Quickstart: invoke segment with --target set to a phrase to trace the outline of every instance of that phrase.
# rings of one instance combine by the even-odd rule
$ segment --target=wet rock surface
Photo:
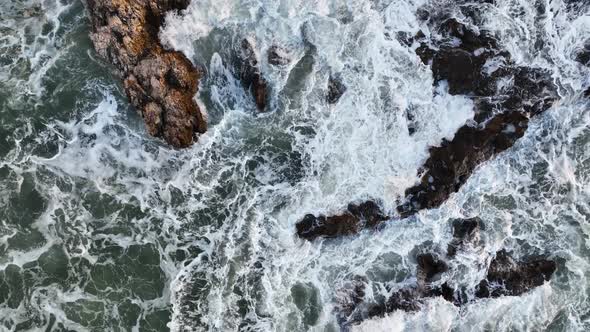
[[[501,49],[497,40],[489,31],[477,30],[453,18],[438,20],[443,23],[433,27],[439,32],[442,39],[427,40],[424,34],[420,32],[411,39],[411,43],[419,43],[416,52],[425,64],[431,66],[435,85],[446,82],[450,94],[466,95],[473,99],[475,108],[474,121],[461,127],[451,140],[443,140],[439,146],[430,147],[429,157],[421,168],[419,183],[405,190],[405,201],[397,208],[400,218],[408,217],[424,209],[437,208],[462,187],[478,166],[511,147],[525,134],[531,117],[535,116],[550,108],[558,98],[557,88],[552,79],[551,73],[543,69],[518,66],[513,63],[509,53]],[[345,234],[349,235],[359,231],[364,225],[347,218],[347,222],[356,226],[347,228]],[[344,219],[340,217],[323,217],[327,221],[335,223]],[[335,232],[330,232],[330,236],[335,236]]]
[[[379,294],[370,300],[366,297],[371,283],[367,278],[358,276],[341,291],[336,308],[341,327],[346,330],[352,325],[374,317],[382,317],[399,309],[408,312],[419,311],[428,298],[440,297],[456,306],[462,306],[473,302],[480,298],[494,298],[502,296],[519,296],[549,281],[556,270],[556,262],[543,257],[520,261],[515,261],[505,249],[496,253],[487,270],[487,277],[471,290],[453,288],[451,279],[443,280],[445,272],[451,272],[445,277],[452,278],[454,274],[449,262],[453,260],[457,252],[463,249],[463,245],[467,243],[475,243],[479,236],[479,230],[484,228],[481,219],[477,218],[459,219],[452,221],[453,238],[449,244],[446,259],[435,253],[424,253],[416,255],[416,277],[414,283],[404,282],[400,289],[394,290],[394,284],[387,283],[376,289],[386,289],[390,295],[386,296]]]
[[[301,221],[297,223],[296,227],[299,237],[310,240],[320,237],[334,237],[352,235],[358,233],[363,227],[375,227],[389,218],[383,214],[378,204],[372,201],[368,201],[360,204],[350,204],[345,212],[339,215],[331,216],[315,216],[311,214],[306,215]]]
[[[267,81],[262,75],[261,71],[259,54],[257,53],[255,41],[251,38],[246,38],[241,41],[238,53],[238,58],[236,62],[238,76],[243,86],[251,92],[258,110],[262,112],[266,109],[269,89]]]
[[[476,296],[480,298],[488,297],[513,296],[518,296],[534,288],[542,285],[551,278],[556,269],[556,264],[554,261],[542,258],[524,261],[516,261],[504,250],[497,252],[489,267],[486,279],[481,281],[476,290]]]
[[[269,48],[268,53],[268,63],[275,66],[284,66],[288,65],[291,61],[291,57],[287,51],[279,46],[274,45]]]
[[[424,166],[426,170],[419,184],[406,190],[407,202],[397,208],[399,213],[403,218],[409,216],[423,209],[431,209],[439,206],[447,200],[451,194],[459,190],[473,172],[477,166],[499,153],[511,147],[519,138],[523,136],[528,126],[528,117],[520,112],[511,112],[497,115],[482,127],[465,126],[459,129],[452,141],[443,141],[440,147],[431,148],[429,157]]]
[[[186,147],[191,145],[196,134],[205,132],[207,128],[206,119],[194,99],[198,89],[198,85],[201,74],[186,56],[180,52],[165,49],[159,41],[158,32],[168,11],[185,9],[191,0],[88,0],[87,4],[91,25],[90,37],[98,54],[114,65],[124,82],[124,87],[130,102],[143,117],[149,135],[164,138],[166,142],[175,147]]]

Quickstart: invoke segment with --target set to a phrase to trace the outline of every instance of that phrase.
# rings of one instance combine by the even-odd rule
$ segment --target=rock
[[[519,112],[500,113],[484,124],[483,128],[466,125],[460,128],[451,141],[443,140],[440,147],[434,147],[430,149],[430,156],[423,166],[427,170],[422,177],[420,183],[406,190],[406,202],[397,208],[399,213],[403,218],[409,216],[423,209],[431,209],[439,206],[445,201],[465,183],[477,166],[510,147],[523,135],[528,126],[529,117]]]
[[[268,96],[268,86],[267,82],[262,75],[260,67],[260,63],[258,53],[256,52],[254,39],[246,38],[241,42],[236,63],[238,74],[243,86],[251,92],[258,110],[262,112],[266,108]]]
[[[463,248],[464,245],[471,242],[475,242],[479,237],[479,232],[483,227],[483,223],[480,218],[476,217],[468,219],[456,219],[452,222],[453,232],[453,239],[448,246],[447,251],[447,257],[454,257],[459,249]]]
[[[275,45],[275,46],[270,47],[268,51],[268,63],[272,65],[279,66],[284,66],[288,65],[291,61],[290,56],[287,51],[282,48]]]
[[[590,87],[589,87],[585,90],[584,94],[584,97],[589,98],[590,98]]]
[[[577,52],[576,57],[576,61],[586,66],[590,66],[590,40],[587,40],[584,45],[584,47]]]
[[[476,290],[476,296],[480,298],[489,297],[493,298],[503,296],[518,296],[534,288],[542,285],[551,278],[557,267],[554,261],[543,258],[519,262],[516,261],[504,250],[497,252],[489,267],[486,279],[481,281]]]
[[[360,321],[364,319],[362,314],[359,309],[365,300],[366,292],[366,278],[359,276],[355,276],[352,282],[349,282],[343,289],[339,291],[338,302],[335,309],[337,314],[338,320],[341,325],[346,325],[356,321]]]
[[[417,260],[418,265],[417,272],[418,287],[423,288],[434,281],[441,274],[447,271],[448,267],[447,263],[442,260],[438,255],[430,253],[427,253],[418,255]]]
[[[297,233],[300,237],[308,240],[312,240],[318,237],[334,237],[352,235],[356,234],[365,227],[375,227],[388,219],[382,212],[380,207],[373,201],[368,201],[358,205],[354,204],[349,204],[347,211],[340,215],[332,216],[328,217],[324,216],[316,216],[309,214],[296,224]]]
[[[438,207],[465,183],[477,166],[509,148],[523,135],[528,126],[529,118],[545,111],[558,99],[557,89],[548,71],[542,69],[512,66],[509,54],[499,50],[497,41],[488,33],[484,31],[477,33],[455,19],[446,19],[438,29],[445,38],[438,46],[438,50],[428,47],[416,51],[421,58],[432,56],[431,65],[435,82],[447,81],[450,94],[467,94],[473,97],[476,108],[474,120],[479,124],[468,124],[460,128],[451,141],[443,140],[440,147],[430,148],[430,156],[422,168],[427,171],[422,175],[420,183],[406,190],[406,202],[397,208],[402,217],[407,217],[421,210]],[[484,70],[491,59],[498,63],[499,67],[492,71]]]
[[[328,217],[322,216],[316,217],[310,214],[306,215],[296,226],[298,235],[302,238],[309,240],[312,240],[318,237],[332,237],[352,235],[357,233],[360,229],[360,220],[348,212],[342,215]]]
[[[113,64],[124,81],[124,87],[130,102],[140,113],[143,117],[150,135],[163,138],[174,147],[186,147],[191,145],[196,134],[205,132],[207,128],[206,119],[194,99],[198,89],[198,83],[201,75],[186,56],[180,52],[165,49],[159,41],[158,32],[167,11],[186,9],[190,0],[138,0],[134,1],[124,0],[88,0],[87,4],[91,25],[90,37],[98,54]]]
[[[340,79],[333,76],[330,76],[328,83],[328,93],[327,100],[329,104],[336,104],[342,96],[346,91],[347,90],[346,86],[342,83]]]

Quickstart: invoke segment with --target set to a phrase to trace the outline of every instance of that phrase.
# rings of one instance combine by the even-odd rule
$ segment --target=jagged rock
[[[430,148],[430,156],[422,167],[427,171],[422,175],[420,183],[406,190],[406,202],[397,208],[402,217],[407,217],[421,210],[438,207],[465,183],[477,166],[512,146],[524,133],[528,127],[529,117],[536,115],[548,109],[558,97],[557,90],[548,72],[542,69],[521,67],[511,65],[509,54],[499,50],[497,41],[487,32],[476,33],[455,19],[448,19],[438,28],[445,37],[460,41],[458,46],[453,42],[442,42],[438,50],[428,49],[434,53],[431,61],[435,83],[443,80],[447,81],[450,94],[469,94],[475,98],[476,114],[474,118],[478,125],[468,124],[460,128],[451,141],[443,140],[440,147]],[[483,69],[491,58],[501,65],[491,72]],[[511,82],[509,86],[498,82]],[[417,54],[422,57],[424,50]]]
[[[368,201],[358,205],[354,204],[349,204],[347,211],[340,215],[327,217],[323,216],[306,215],[296,226],[298,235],[302,238],[312,240],[318,237],[334,237],[352,235],[357,233],[364,227],[375,227],[388,219],[382,212],[380,207],[374,201]]]
[[[288,52],[282,48],[275,45],[270,47],[268,51],[268,63],[272,65],[279,66],[285,66],[287,65],[292,61]]]
[[[448,270],[448,266],[438,255],[431,253],[427,253],[418,255],[417,260],[418,265],[417,274],[418,287],[423,288],[434,281],[436,277]]]
[[[131,104],[138,110],[143,117],[149,134],[163,138],[173,147],[186,147],[192,144],[195,134],[205,132],[207,128],[206,119],[194,99],[198,89],[198,83],[201,75],[186,56],[180,52],[165,49],[159,41],[158,32],[168,11],[185,9],[191,0],[88,0],[87,4],[91,25],[90,37],[98,54],[113,64],[124,81],[124,87]]]
[[[518,262],[513,259],[505,250],[497,252],[489,267],[486,279],[481,281],[476,291],[476,296],[481,298],[488,297],[511,296],[518,296],[534,288],[542,285],[551,278],[557,267],[555,262],[544,258]]]
[[[342,96],[346,91],[347,90],[346,86],[342,83],[340,79],[333,76],[330,76],[328,83],[328,94],[327,99],[329,104],[336,104]]]
[[[444,139],[440,147],[434,147],[430,149],[430,156],[424,166],[426,170],[419,184],[406,190],[407,201],[402,205],[398,207],[398,211],[402,217],[406,217],[424,209],[431,209],[439,206],[445,201],[465,183],[477,166],[510,147],[523,135],[527,128],[529,119],[526,115],[518,112],[500,113],[486,123],[483,128],[467,126],[460,128],[451,142]]]
[[[477,217],[467,219],[456,219],[452,222],[453,230],[453,240],[449,244],[447,250],[447,257],[454,257],[459,249],[461,249],[466,243],[473,242],[478,239],[480,230],[483,228],[483,223],[481,219]]]
[[[264,111],[267,105],[268,91],[268,86],[267,82],[262,75],[260,67],[259,55],[256,51],[254,39],[248,38],[244,38],[240,44],[238,60],[236,62],[238,74],[243,86],[247,89],[249,89],[254,99],[256,105],[259,111]]]

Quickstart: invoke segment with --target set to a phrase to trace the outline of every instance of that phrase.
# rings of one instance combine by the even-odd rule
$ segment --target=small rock
[[[330,77],[328,83],[328,94],[327,99],[329,104],[333,104],[337,103],[344,93],[346,92],[347,88],[341,81],[341,80],[335,77],[331,76]]]
[[[300,237],[308,240],[312,240],[318,237],[334,237],[352,235],[356,234],[365,227],[375,227],[389,218],[384,216],[379,206],[374,201],[369,201],[358,205],[354,204],[349,204],[347,211],[340,215],[326,217],[322,216],[307,215],[296,225],[297,233]]]
[[[247,38],[242,40],[239,53],[239,58],[236,63],[240,79],[244,87],[250,90],[258,110],[262,112],[266,109],[268,94],[268,86],[267,82],[262,75],[259,63],[258,55],[255,49],[253,40]]]
[[[473,242],[479,237],[479,231],[483,228],[483,224],[480,218],[476,217],[468,219],[455,219],[452,224],[453,226],[453,239],[448,246],[447,251],[447,256],[454,257],[459,249],[463,247],[466,243]]]
[[[418,255],[417,259],[418,265],[417,273],[418,287],[424,287],[434,281],[436,277],[448,270],[448,266],[437,254],[427,253]]]
[[[272,46],[268,51],[268,60],[269,64],[277,66],[284,66],[288,65],[291,61],[290,56],[284,49],[277,46]]]

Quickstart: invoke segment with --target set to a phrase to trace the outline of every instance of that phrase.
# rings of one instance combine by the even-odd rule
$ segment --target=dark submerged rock
[[[417,260],[418,266],[417,273],[418,287],[424,287],[431,283],[444,272],[448,271],[448,266],[446,262],[441,259],[438,255],[431,253],[427,253],[418,255]]]
[[[450,94],[467,94],[473,97],[476,110],[474,119],[478,125],[468,124],[460,128],[451,141],[442,140],[441,146],[431,148],[429,157],[422,168],[426,170],[421,177],[420,183],[406,190],[406,202],[397,208],[402,217],[407,217],[423,209],[437,208],[464,184],[479,164],[485,162],[514,145],[517,140],[523,136],[528,126],[529,118],[547,110],[558,97],[557,89],[551,78],[550,73],[542,69],[513,66],[507,53],[499,50],[497,41],[486,30],[476,33],[464,24],[454,19],[447,19],[440,25],[439,32],[448,39],[437,45],[438,51],[423,43],[416,53],[423,59],[432,57],[431,66],[436,83],[445,80],[448,84]],[[484,70],[490,60],[496,62],[498,67],[494,70]],[[512,83],[507,86],[500,86],[499,81]]]
[[[332,76],[331,75],[328,81],[328,94],[327,99],[329,104],[336,104],[342,96],[347,90],[347,88],[342,82],[339,78]]]
[[[167,11],[186,9],[190,0],[134,0],[88,0],[87,6],[91,24],[90,37],[98,54],[113,64],[124,81],[124,87],[131,104],[141,113],[150,135],[163,138],[173,147],[186,147],[192,144],[196,133],[205,133],[207,127],[206,119],[194,99],[198,89],[198,84],[201,74],[186,57],[180,52],[165,49],[159,41],[158,32]]]
[[[467,219],[457,219],[453,220],[452,224],[453,230],[453,240],[449,244],[447,250],[447,257],[454,257],[459,249],[463,248],[466,243],[473,242],[479,237],[479,232],[483,227],[483,223],[481,219],[477,217]]]
[[[529,291],[534,288],[542,285],[551,278],[557,267],[554,261],[543,258],[518,262],[513,259],[505,250],[497,252],[489,267],[486,279],[481,281],[476,290],[476,296],[480,298],[491,297],[493,298],[503,296],[517,296]]]
[[[269,64],[277,66],[284,66],[288,65],[291,61],[290,56],[286,50],[278,46],[274,45],[268,50],[268,60]]]
[[[309,214],[296,224],[297,234],[302,238],[312,240],[318,237],[334,237],[352,235],[356,234],[364,227],[375,227],[389,218],[382,213],[378,204],[372,201],[368,201],[358,205],[354,204],[349,204],[347,211],[340,215],[332,216],[328,217],[324,216],[316,216]]]
[[[249,38],[246,38],[241,41],[238,53],[239,55],[236,63],[238,74],[243,86],[251,92],[258,110],[260,111],[264,111],[267,105],[268,93],[268,86],[267,82],[262,75],[260,67],[260,62],[255,47],[254,41]]]
[[[477,32],[465,24],[453,18],[446,18],[437,28],[443,39],[425,40],[424,34],[417,34],[413,39],[421,44],[415,51],[425,64],[431,65],[436,84],[446,80],[450,94],[466,94],[473,98],[475,109],[474,123],[468,123],[459,129],[451,141],[443,140],[439,147],[430,147],[430,155],[423,166],[419,183],[405,190],[405,202],[396,208],[401,217],[408,217],[423,209],[430,209],[438,207],[461,188],[478,166],[511,147],[524,135],[531,117],[535,116],[550,108],[559,97],[550,72],[544,69],[515,66],[508,53],[501,50],[497,41],[490,32],[483,30]],[[348,227],[346,232],[329,231],[330,236],[335,236],[339,233],[347,234],[356,233],[360,228],[354,218],[348,216],[346,220],[356,227]],[[323,217],[317,224],[326,225],[332,217]],[[410,135],[413,131],[413,127],[409,125]],[[428,21],[435,21],[431,16]]]
[[[471,295],[473,291],[453,289],[447,281],[439,285],[435,285],[435,277],[449,270],[448,264],[435,254],[429,253],[418,255],[417,281],[415,285],[405,286],[394,292],[386,299],[378,296],[374,302],[368,303],[365,297],[368,280],[358,277],[354,281],[344,292],[345,296],[340,298],[340,303],[336,308],[340,323],[345,329],[349,326],[374,317],[382,317],[397,310],[412,312],[420,310],[422,306],[428,298],[441,297],[456,306],[461,306],[472,302],[479,298],[493,298],[501,296],[517,296],[525,293],[549,280],[556,269],[556,265],[554,261],[542,258],[520,262],[514,261],[506,251],[499,251],[489,267],[486,279],[481,281],[475,290],[475,298]],[[479,222],[474,219],[467,219],[466,224],[456,228],[458,237],[467,236],[475,231]]]

